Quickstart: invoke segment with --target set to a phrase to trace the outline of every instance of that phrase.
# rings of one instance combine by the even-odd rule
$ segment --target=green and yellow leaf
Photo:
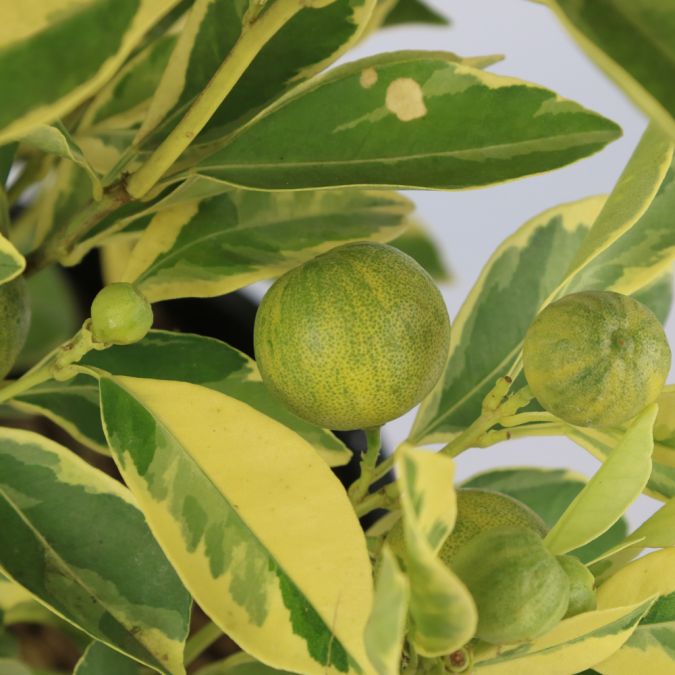
[[[672,498],[628,536],[624,538],[607,557],[593,566],[593,572],[599,580],[603,580],[617,572],[646,548],[658,548],[675,547],[675,498]]]
[[[410,590],[408,580],[400,568],[393,553],[385,546],[382,551],[375,590],[374,602],[366,628],[365,637],[366,650],[377,675],[399,675],[402,649],[405,635]]]
[[[24,256],[19,253],[13,244],[0,233],[0,285],[9,281],[21,275],[26,266],[26,262]]]
[[[208,387],[239,400],[293,430],[307,441],[331,467],[342,465],[350,460],[352,452],[330,432],[315,426],[297,417],[267,391],[254,361],[241,352],[220,341],[202,336],[152,330],[145,339],[132,345],[112,347],[104,351],[91,352],[81,361],[86,365],[95,367],[116,375],[183,381]],[[66,382],[50,382],[35,388],[15,399],[13,405],[20,409],[45,415],[77,439],[97,451],[107,453],[107,444],[101,428],[97,381],[85,375],[80,375]]]
[[[103,130],[126,129],[140,125],[146,114],[156,88],[176,45],[177,38],[176,31],[171,31],[149,44],[125,64],[115,76],[97,95],[87,108],[78,127],[79,133],[92,133]]]
[[[123,280],[136,283],[151,302],[189,296],[205,297],[222,295],[259,280],[277,276],[290,268],[340,244],[360,240],[388,241],[402,232],[412,204],[405,198],[392,192],[372,191],[313,191],[294,193],[231,190],[223,194],[162,210],[153,218],[134,249]]]
[[[649,115],[675,140],[675,96],[672,85],[675,80],[675,13],[669,0],[558,0],[545,0],[565,27],[588,55]]]
[[[588,250],[581,268],[572,265],[595,218],[607,209],[600,196],[552,209],[529,221],[500,245],[486,265],[455,320],[448,367],[436,388],[423,403],[413,428],[412,439],[416,442],[447,441],[478,417],[482,400],[497,379],[508,371],[522,349],[522,341],[529,325],[541,307],[561,294],[586,290],[607,290],[632,295],[648,287],[671,270],[675,256],[675,171],[672,165],[663,178],[649,207],[623,234],[600,253]],[[606,202],[624,202],[628,190],[633,199],[647,200],[651,189],[643,185],[639,175],[631,173],[633,182],[625,176]],[[675,470],[655,465],[649,488],[656,493],[675,496]],[[647,134],[636,152],[641,155],[645,147],[651,147],[652,134]],[[619,207],[608,210],[621,216]],[[653,180],[657,180],[661,174],[652,173]],[[520,300],[515,304],[511,301],[515,296]],[[632,165],[637,172],[640,163]],[[570,271],[577,270],[570,278]]]
[[[95,200],[100,200],[102,196],[102,186],[99,176],[89,162],[87,158],[70,133],[59,120],[50,125],[45,124],[37,126],[21,138],[21,142],[34,148],[44,153],[67,159],[84,170],[90,181],[92,194]]]
[[[652,404],[636,417],[627,429],[621,440],[580,493],[575,498],[545,538],[546,545],[555,554],[564,554],[591,541],[606,531],[621,517],[628,507],[639,495],[647,484],[651,471],[651,456],[653,448],[653,428],[658,408],[656,404]],[[572,440],[586,431],[582,428],[570,427],[567,433]]]
[[[114,458],[127,484],[142,506],[151,529],[195,599],[218,626],[246,650],[273,667],[311,674],[368,672],[363,635],[372,601],[372,579],[365,539],[343,487],[307,441],[287,427],[234,398],[208,388],[184,382],[101,375],[100,385],[103,422]]]
[[[0,513],[3,526],[0,530],[0,569],[54,612],[96,639],[161,672],[173,675],[184,674],[182,662],[183,648],[189,625],[190,598],[150,533],[143,516],[126,488],[61,446],[32,432],[4,428],[0,430]]]
[[[652,606],[653,598],[627,606],[621,606],[587,612],[562,621],[556,628],[533,641],[517,645],[489,647],[477,655],[473,673],[477,675],[522,675],[532,673],[545,673],[549,675],[569,675],[591,667],[615,653],[629,639],[639,622]]]
[[[638,222],[645,213],[656,196],[673,161],[673,141],[658,128],[653,125],[648,127],[613,189],[612,193],[594,222],[572,263],[568,276],[572,277],[578,270],[588,266],[589,262],[605,250]]]
[[[455,55],[435,52],[399,52],[371,57],[339,67],[288,94],[229,137],[221,149],[199,162],[193,170],[239,186],[263,189],[298,189],[377,185],[397,187],[455,189],[483,186],[557,168],[596,152],[620,135],[620,129],[613,123],[536,85],[489,73],[462,63]]]
[[[116,71],[150,28],[176,4],[179,0],[51,0],[47,4],[41,0],[29,0],[20,4],[8,4],[3,9],[3,20],[0,29],[0,80],[3,84],[3,103],[0,112],[0,144],[24,136],[38,125],[50,123],[62,117],[97,91]]]
[[[306,8],[297,13],[261,50],[211,119],[198,142],[216,142],[254,112],[267,105],[285,92],[328,66],[346,51],[361,35],[375,4],[375,0],[337,0],[320,9]],[[243,22],[250,3],[246,0],[196,0],[154,97],[137,139],[145,147],[155,145],[176,124],[187,108],[208,82],[241,35]]]
[[[433,392],[422,404],[411,433],[412,440],[425,443],[446,441],[473,422],[480,414],[482,401],[499,377],[506,373],[520,352],[524,335],[545,299],[553,292],[568,269],[581,243],[604,203],[604,197],[593,197],[550,209],[530,220],[500,245],[490,258],[454,320],[448,364],[444,374]]]
[[[400,490],[406,552],[405,561],[410,587],[409,610],[413,623],[409,636],[417,652],[425,656],[437,656],[451,653],[465,644],[473,637],[477,622],[477,612],[471,595],[454,573],[437,557],[437,553],[454,526],[456,514],[456,499],[453,487],[454,463],[447,457],[402,446],[399,451],[396,466]]]
[[[650,675],[669,675],[675,668],[675,549],[665,549],[651,554],[632,563],[618,572],[601,585],[598,591],[598,608],[635,602],[639,598],[657,596],[652,608],[642,619],[631,636],[618,651],[606,660],[593,667],[603,675],[632,675],[647,667]]]

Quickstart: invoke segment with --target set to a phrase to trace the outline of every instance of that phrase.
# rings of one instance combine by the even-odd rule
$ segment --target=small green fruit
[[[511,497],[494,491],[470,488],[457,489],[457,512],[455,526],[440,550],[439,557],[449,566],[460,549],[480,533],[495,528],[509,526],[529,529],[541,536],[546,535],[547,529],[542,519],[526,505]],[[398,520],[387,536],[387,542],[395,554],[403,560],[405,548],[402,521]]]
[[[12,368],[26,340],[30,325],[31,311],[26,282],[22,276],[0,286],[0,379],[4,379]]]
[[[563,618],[569,603],[570,583],[563,569],[554,556],[545,547],[541,538],[529,529],[506,527],[488,530],[475,537],[458,552],[452,563],[453,569],[472,594],[478,610],[477,637],[492,644],[506,644],[532,639],[550,630]]]
[[[557,557],[559,563],[567,575],[570,582],[570,598],[568,608],[564,618],[570,617],[596,609],[597,604],[596,597],[594,590],[595,579],[593,575],[582,562],[573,556],[566,555],[562,555]]]
[[[590,291],[568,295],[546,307],[533,322],[525,336],[523,362],[526,379],[539,403],[548,411],[573,425],[611,427],[621,425],[657,399],[663,388],[671,364],[671,352],[662,327],[654,314],[646,307],[631,297],[615,293]]]
[[[122,345],[131,344],[140,340],[147,334],[153,324],[153,314],[151,306],[140,292],[133,285],[126,283],[113,283],[102,289],[95,298],[91,307],[91,317],[92,333],[95,340],[102,343]]]
[[[450,335],[450,323],[443,299],[430,277],[416,261],[391,246],[365,242],[338,247],[291,270],[278,279],[263,299],[256,318],[254,336],[256,359],[267,387],[297,415],[320,426],[341,430],[375,427],[400,416],[420,401],[433,387],[443,370],[447,359]]]

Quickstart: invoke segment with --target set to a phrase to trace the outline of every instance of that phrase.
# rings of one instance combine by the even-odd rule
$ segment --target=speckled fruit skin
[[[478,611],[477,637],[492,644],[507,644],[533,639],[549,631],[563,618],[569,603],[570,584],[566,573],[553,555],[545,547],[541,538],[531,530],[505,527],[488,530],[475,537],[459,551],[453,560],[452,568],[472,594]]]
[[[153,324],[153,313],[150,305],[141,293],[130,284],[126,283],[113,283],[102,289],[95,298],[91,307],[91,317],[92,333],[96,341],[104,343],[122,345],[131,344],[140,340],[147,334]]]
[[[593,575],[580,560],[572,556],[566,555],[562,555],[557,557],[559,563],[567,575],[570,582],[570,597],[567,611],[564,618],[568,618],[582,613],[594,610],[597,605],[596,595],[594,591],[595,579]]]
[[[457,513],[455,525],[452,532],[445,541],[438,555],[447,565],[451,565],[453,559],[462,547],[482,532],[492,529],[507,526],[529,529],[543,537],[548,531],[542,519],[526,505],[509,496],[489,490],[470,488],[457,489]],[[402,559],[405,548],[402,521],[398,520],[387,536],[387,542],[394,553]]]
[[[400,416],[419,402],[432,388],[440,376],[447,360],[450,336],[450,322],[444,302],[432,279],[413,259],[390,246],[366,242],[338,247],[286,273],[275,282],[263,299],[255,321],[254,338],[256,359],[264,381],[270,390],[299,416],[322,427],[340,430],[375,427]]]
[[[0,379],[4,379],[10,371],[23,347],[27,337],[31,319],[30,303],[26,283],[24,277],[20,277],[7,283],[0,285]]]
[[[568,295],[545,308],[530,326],[524,342],[523,362],[526,379],[534,395],[544,408],[565,421],[578,426],[609,427],[621,425],[657,399],[662,390],[670,368],[671,354],[664,331],[655,315],[646,307],[631,297],[615,293],[590,291]]]

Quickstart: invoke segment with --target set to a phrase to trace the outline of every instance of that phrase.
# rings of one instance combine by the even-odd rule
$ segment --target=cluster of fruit
[[[439,553],[440,559],[455,572],[471,592],[477,607],[479,619],[476,637],[491,644],[506,644],[532,639],[552,629],[560,620],[595,608],[594,576],[575,556],[555,556],[546,549],[543,540],[547,530],[541,518],[525,505],[510,497],[493,491],[478,489],[458,489],[457,494],[457,516],[454,530],[444,543]],[[390,531],[386,541],[405,568],[406,560],[403,526],[400,519]]]

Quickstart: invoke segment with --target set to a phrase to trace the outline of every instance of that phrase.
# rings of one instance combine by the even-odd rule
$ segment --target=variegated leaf
[[[176,31],[172,31],[153,41],[126,63],[109,83],[100,91],[86,110],[78,127],[79,132],[90,133],[103,130],[124,129],[138,126],[144,118],[162,74],[175,47],[177,39]]]
[[[525,333],[540,306],[559,284],[604,202],[602,196],[590,198],[553,208],[533,218],[500,245],[486,264],[453,323],[449,361],[444,375],[433,392],[423,403],[410,436],[416,442],[434,442],[448,439],[471,423],[480,413],[481,402],[498,378],[506,373],[520,351]]]
[[[532,673],[551,675],[569,675],[591,667],[615,653],[630,637],[641,619],[650,609],[654,601],[651,597],[632,605],[615,607],[587,612],[562,621],[555,629],[532,641],[516,645],[488,647],[478,654],[473,672],[477,675],[522,675]]]
[[[183,646],[189,627],[190,598],[149,532],[143,516],[126,488],[58,444],[28,431],[0,429],[0,509],[3,526],[0,530],[0,568],[51,610],[100,641],[161,672],[176,675],[184,673],[182,662]]]
[[[606,202],[573,260],[568,276],[573,276],[576,271],[588,266],[590,260],[598,256],[632,227],[645,213],[654,199],[671,165],[673,158],[673,142],[659,129],[653,125],[648,127],[636,149],[614,187],[611,197]]]
[[[658,548],[675,547],[675,497],[664,504],[660,509],[644,522],[632,533],[622,541],[602,560],[593,566],[593,572],[598,580],[604,580],[612,575],[647,548]]]
[[[13,244],[0,233],[0,285],[9,281],[21,275],[25,268],[26,264],[25,258],[17,250]]]
[[[117,375],[183,381],[208,387],[246,403],[262,413],[292,429],[312,445],[329,465],[338,466],[347,463],[351,457],[350,450],[331,433],[302,420],[291,413],[267,391],[259,375],[255,362],[244,354],[220,341],[202,336],[158,331],[151,331],[145,339],[132,345],[112,347],[104,351],[90,352],[81,362]],[[50,382],[35,388],[14,399],[14,407],[44,415],[62,427],[75,438],[99,452],[107,452],[107,446],[100,423],[97,381],[85,375],[80,375],[66,382]]]
[[[563,24],[588,55],[648,114],[675,140],[675,96],[672,85],[675,80],[675,14],[670,0],[546,0]]]
[[[208,297],[228,293],[256,281],[276,276],[296,265],[339,244],[368,239],[387,241],[401,233],[411,206],[409,201],[396,193],[376,191],[333,191],[285,193],[232,190],[224,194],[162,210],[156,215],[143,233],[130,258],[123,280],[136,283],[150,302],[187,296]]]
[[[339,67],[291,92],[232,135],[221,149],[196,164],[195,171],[238,185],[263,189],[295,189],[363,185],[457,189],[487,185],[557,168],[600,150],[620,134],[617,125],[541,87],[470,67],[453,55],[434,52],[398,52],[371,57]]]
[[[548,528],[552,528],[572,502],[584,488],[587,483],[587,477],[564,469],[554,469],[523,467],[498,469],[476,475],[462,484],[462,487],[492,490],[509,495],[528,506],[540,516]],[[591,562],[618,544],[626,537],[627,525],[624,518],[620,518],[612,527],[591,542],[570,552],[584,563]]]
[[[0,144],[23,136],[36,126],[50,123],[66,114],[88,98],[115,73],[148,29],[172,8],[179,0],[52,0],[46,3],[41,0],[30,0],[18,4],[10,3],[3,7],[3,18],[0,30],[0,80],[3,84],[3,100],[0,112]]]
[[[214,142],[230,131],[235,124],[272,101],[290,88],[322,70],[335,60],[357,40],[372,11],[376,0],[337,0],[320,9],[306,8],[293,17],[261,50],[211,119],[200,139],[206,142]],[[196,0],[160,83],[137,139],[145,147],[155,145],[178,121],[215,72],[241,34],[242,22],[251,3],[247,0]]]
[[[646,667],[650,675],[668,675],[675,670],[675,549],[665,549],[651,554],[634,562],[622,569],[599,587],[598,594],[598,608],[634,603],[639,598],[656,596],[656,600],[648,613],[644,616],[635,630],[623,646],[606,660],[593,666],[601,675],[633,675]]]
[[[50,125],[43,124],[34,128],[21,138],[21,142],[34,148],[44,153],[51,154],[69,160],[82,169],[87,175],[91,183],[93,199],[99,200],[102,196],[102,187],[100,178],[75,140],[70,133],[59,120]]]
[[[545,538],[546,546],[556,554],[564,554],[591,541],[606,531],[621,517],[628,507],[639,495],[647,484],[651,471],[651,456],[653,448],[653,428],[658,408],[656,404],[652,404],[633,420],[620,441],[582,491],[577,495]],[[584,428],[570,427],[566,434],[572,439],[585,432]]]
[[[454,526],[456,514],[456,499],[453,486],[454,463],[447,457],[401,446],[396,464],[400,489],[404,531],[406,572],[410,583],[410,611],[412,625],[409,637],[418,652],[425,656],[437,656],[449,653],[461,647],[473,637],[477,622],[477,612],[470,593],[453,572],[437,557],[437,553]]]
[[[126,482],[139,501],[154,534],[197,601],[214,622],[246,650],[274,667],[310,674],[368,672],[363,635],[372,600],[371,570],[363,534],[342,486],[304,438],[241,401],[211,389],[184,382],[100,375],[101,402],[104,425],[114,458]]]
[[[371,611],[365,633],[366,650],[377,675],[399,675],[407,619],[409,596],[409,584],[405,574],[401,571],[393,553],[385,546],[382,551],[377,577],[373,607]]]
[[[671,167],[664,176],[659,172],[649,173],[658,186],[651,190],[646,188],[639,174],[641,163],[635,162],[631,181],[626,174],[607,200],[621,203],[632,198],[645,201],[656,188],[656,194],[646,210],[633,225],[597,256],[590,251],[584,255],[585,265],[570,277],[573,262],[595,217],[608,209],[600,196],[555,208],[530,221],[500,245],[486,265],[455,320],[448,367],[436,388],[423,404],[413,427],[412,440],[428,442],[448,440],[480,415],[480,403],[498,377],[506,373],[520,353],[525,332],[541,306],[561,294],[585,290],[609,290],[632,295],[647,287],[670,270],[675,259],[675,170]],[[651,480],[653,490],[667,493],[675,489],[675,472],[663,471]],[[652,148],[653,134],[647,134],[636,152],[642,154],[645,144]],[[657,144],[664,156],[671,151]],[[509,300],[515,297],[519,298],[517,305]]]
[[[672,449],[661,441],[654,440],[653,444],[652,463],[651,473],[644,492],[658,500],[666,501],[675,496],[675,466]],[[619,429],[581,428],[574,428],[570,427],[568,435],[579,445],[603,462],[611,455],[614,449],[620,441],[623,431]]]

